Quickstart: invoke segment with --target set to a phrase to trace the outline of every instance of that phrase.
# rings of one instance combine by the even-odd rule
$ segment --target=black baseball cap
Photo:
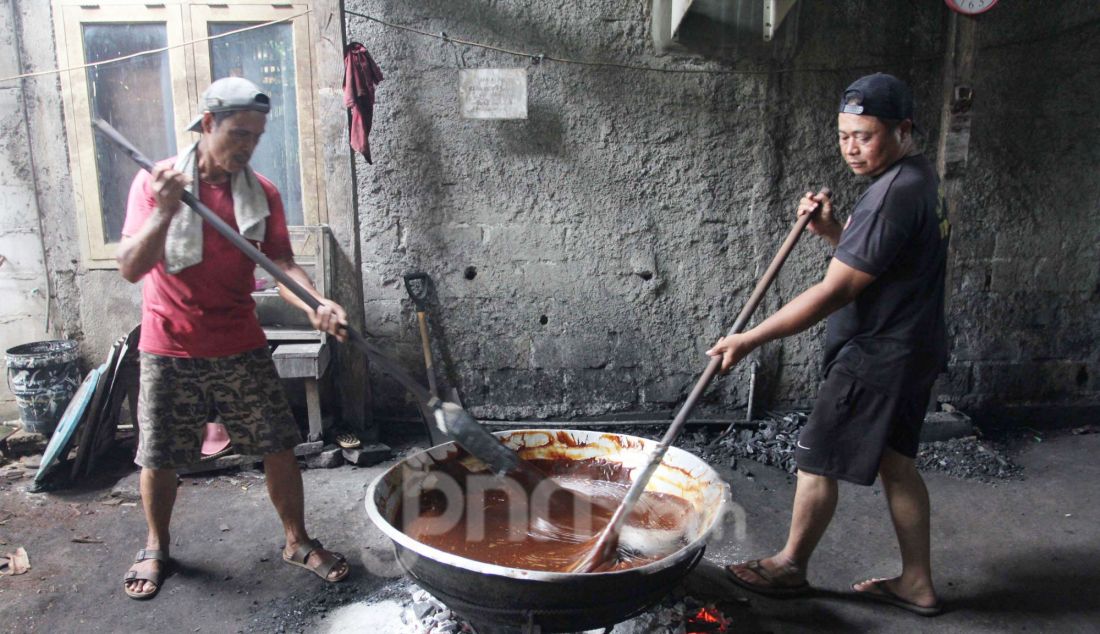
[[[899,120],[914,119],[914,102],[911,91],[907,85],[899,79],[891,75],[883,73],[877,73],[856,79],[843,93],[838,112],[877,117],[883,119]]]
[[[187,130],[202,133],[201,121],[205,111],[214,113],[247,110],[257,111],[267,114],[270,110],[270,98],[257,86],[249,80],[239,77],[227,77],[213,81],[204,92],[200,101],[201,110],[199,115],[188,125]]]

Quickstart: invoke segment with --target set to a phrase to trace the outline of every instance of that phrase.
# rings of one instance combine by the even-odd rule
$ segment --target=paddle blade
[[[516,452],[502,444],[499,439],[486,430],[462,408],[451,402],[442,402],[434,408],[434,418],[439,429],[454,438],[456,443],[487,464],[493,472],[501,475],[521,469],[521,460]]]
[[[619,536],[617,532],[604,529],[597,537],[592,547],[587,549],[584,555],[571,565],[566,572],[574,573],[586,573],[603,571],[616,564],[619,544]]]

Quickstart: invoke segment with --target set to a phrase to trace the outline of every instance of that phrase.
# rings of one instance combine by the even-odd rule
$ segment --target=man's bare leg
[[[264,459],[265,477],[269,496],[282,522],[286,538],[285,554],[288,558],[293,555],[299,546],[311,540],[305,528],[304,513],[304,497],[301,473],[292,449],[266,455]],[[328,579],[335,580],[346,574],[347,563],[339,563],[328,573]],[[311,567],[317,567],[322,561],[321,553],[315,551],[306,559],[306,564]]]
[[[143,508],[147,523],[148,531],[145,550],[162,550],[166,555],[170,547],[170,522],[177,491],[177,477],[174,469],[157,469],[143,468],[140,475],[140,488]],[[143,594],[149,594],[155,591],[156,585],[146,580],[135,580],[126,583],[126,587],[132,592]],[[149,559],[135,564],[129,569],[140,572],[152,572],[161,570],[165,564],[161,561]]]
[[[857,591],[874,592],[876,583],[880,581],[887,590],[908,601],[924,607],[936,605],[937,599],[932,580],[930,557],[930,505],[927,490],[913,460],[887,447],[879,470],[899,544],[902,558],[902,574],[896,578],[884,580],[868,580],[855,585]]]
[[[837,504],[838,488],[835,479],[809,473],[799,470],[791,523],[787,543],[781,551],[770,557],[760,560],[760,564],[773,580],[775,586],[798,585],[805,582],[808,565],[813,552],[831,521]],[[731,571],[748,584],[769,585],[759,575],[743,565],[730,566]]]

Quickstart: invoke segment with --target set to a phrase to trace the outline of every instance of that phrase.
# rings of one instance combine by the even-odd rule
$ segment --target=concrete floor
[[[230,632],[329,631],[325,615],[337,606],[384,596],[397,574],[388,545],[363,512],[364,489],[385,467],[312,470],[305,473],[308,518],[312,531],[330,547],[343,551],[353,563],[353,578],[333,587],[280,561],[281,531],[258,471],[184,479],[175,512],[172,553],[179,566],[152,602],[135,602],[122,594],[120,578],[145,535],[140,506],[108,505],[103,500],[115,482],[101,478],[77,491],[48,494],[26,494],[24,480],[0,486],[0,551],[25,546],[33,568],[26,575],[0,578],[0,630],[16,632]],[[842,485],[838,513],[817,554],[809,577],[823,595],[810,599],[775,601],[728,589],[728,593],[749,598],[735,614],[739,631],[1021,632],[1025,631],[1100,632],[1100,486],[1100,435],[1059,435],[1025,446],[1015,458],[1025,467],[1026,480],[993,485],[932,474],[926,475],[934,506],[933,543],[937,585],[950,610],[938,618],[926,620],[892,608],[859,603],[844,594],[851,581],[897,573],[896,546],[881,489]],[[747,530],[743,541],[730,531],[708,550],[707,561],[694,573],[690,584],[701,592],[727,589],[718,564],[773,552],[785,538],[794,481],[785,473],[748,462],[754,478],[726,471],[737,502],[746,510]],[[136,480],[131,473],[116,488],[132,494]],[[76,543],[79,537],[103,543]]]

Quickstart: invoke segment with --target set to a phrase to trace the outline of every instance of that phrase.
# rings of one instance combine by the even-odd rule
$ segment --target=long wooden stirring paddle
[[[588,572],[595,571],[613,561],[618,550],[620,534],[627,518],[641,496],[668,449],[676,439],[698,400],[719,371],[722,359],[714,356],[710,361],[661,441],[653,450],[645,469],[636,477],[627,493],[609,522],[595,538],[593,546],[570,568],[569,572]],[[743,330],[807,226],[820,208],[820,204],[813,210],[798,219],[760,280],[727,335],[737,334]],[[830,197],[831,190],[824,187],[820,193]]]

